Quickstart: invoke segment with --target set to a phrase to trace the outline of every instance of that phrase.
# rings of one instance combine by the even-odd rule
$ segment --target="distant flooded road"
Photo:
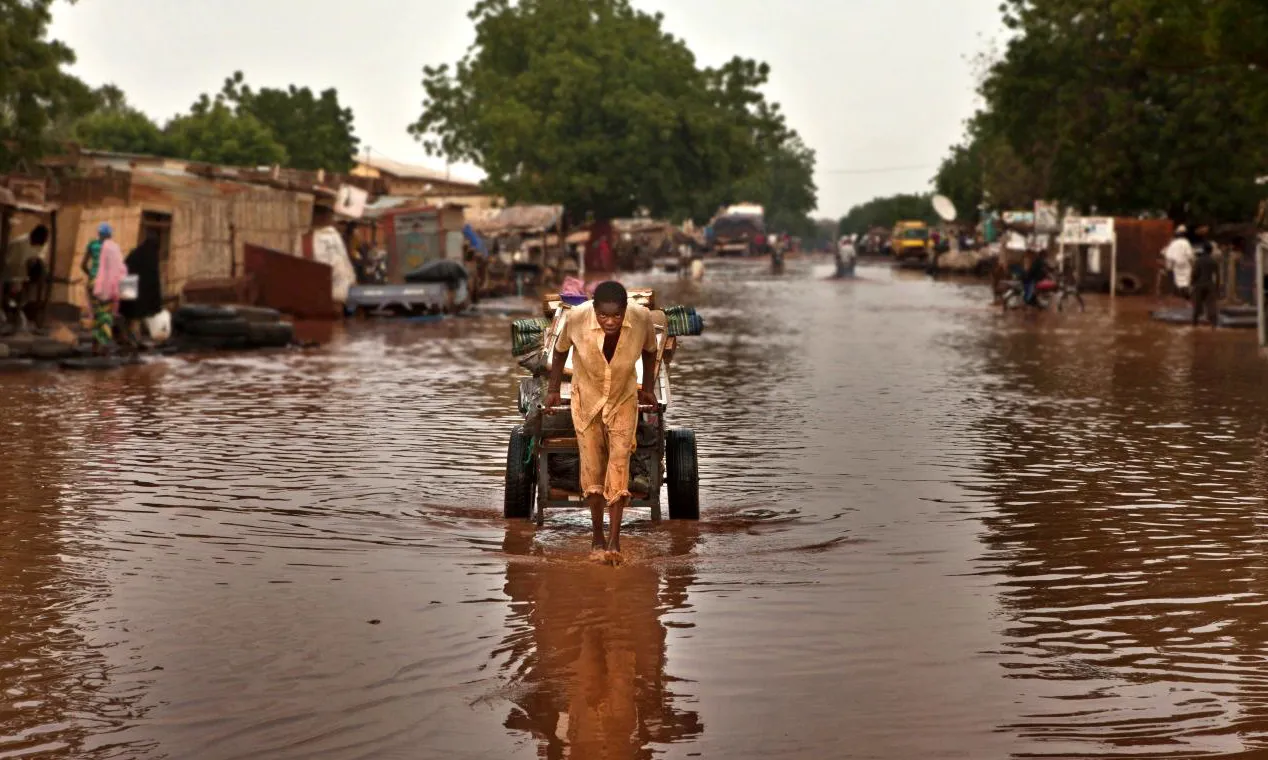
[[[999,314],[983,287],[863,266],[860,282],[825,281],[831,265],[795,260],[781,279],[749,264],[712,265],[702,285],[651,274],[636,281],[662,289],[662,302],[697,305],[707,334],[686,340],[675,367],[672,424],[696,428],[701,452],[703,519],[697,524],[651,523],[645,511],[631,515],[623,568],[588,564],[588,516],[554,512],[543,529],[501,520],[501,481],[516,397],[507,318],[352,324],[323,348],[304,352],[178,359],[108,373],[0,375],[0,758],[815,758],[1188,757],[1244,754],[1268,747],[1268,383],[1250,331],[1214,332],[1147,322],[1137,306],[1113,319],[1099,300],[1084,314]]]

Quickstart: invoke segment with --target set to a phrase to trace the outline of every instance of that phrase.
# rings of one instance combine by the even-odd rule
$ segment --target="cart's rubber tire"
[[[667,464],[666,481],[668,488],[668,510],[670,519],[679,520],[699,520],[699,479],[696,441],[694,432],[689,429],[670,429],[666,435],[666,456]]]
[[[531,519],[533,510],[535,483],[533,462],[530,458],[532,440],[523,426],[519,425],[512,430],[508,447],[505,482],[504,505],[504,517],[508,519]]]

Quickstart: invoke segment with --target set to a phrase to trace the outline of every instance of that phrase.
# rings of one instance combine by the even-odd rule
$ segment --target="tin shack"
[[[83,166],[63,170],[50,197],[61,205],[52,302],[87,308],[80,267],[85,250],[102,222],[111,224],[115,238],[125,253],[151,236],[159,242],[161,282],[165,301],[175,303],[188,285],[197,281],[239,277],[244,271],[244,246],[251,244],[297,256],[302,236],[312,225],[314,200],[327,190],[273,175],[142,156],[99,157],[86,173]]]

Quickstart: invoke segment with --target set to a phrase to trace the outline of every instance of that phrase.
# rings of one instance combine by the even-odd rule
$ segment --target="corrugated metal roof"
[[[356,159],[358,164],[370,167],[380,172],[404,179],[412,179],[442,182],[457,184],[478,185],[479,181],[459,176],[454,176],[453,173],[420,165],[408,164],[377,156],[360,156]]]
[[[555,226],[563,212],[563,207],[540,205],[535,206],[519,205],[500,209],[468,209],[466,213],[468,222],[476,232],[487,234],[514,230],[529,231],[545,230]]]

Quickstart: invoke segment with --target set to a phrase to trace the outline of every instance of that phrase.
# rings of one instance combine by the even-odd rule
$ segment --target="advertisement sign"
[[[1011,226],[1030,226],[1034,224],[1035,220],[1035,215],[1033,211],[1004,211],[1002,217],[1005,224]]]
[[[1049,233],[1055,233],[1061,229],[1059,210],[1058,206],[1055,202],[1043,201],[1036,201],[1034,205],[1034,224],[1036,232]]]
[[[350,218],[359,218],[363,216],[368,199],[368,192],[352,185],[341,185],[338,190],[335,209],[336,212]]]
[[[395,251],[399,265],[399,270],[402,274],[410,272],[433,260],[441,257],[439,234],[438,212],[434,210],[426,210],[413,213],[398,214],[394,219]]]
[[[1112,217],[1085,217],[1067,216],[1062,224],[1061,242],[1065,244],[1088,245],[1107,245],[1114,243],[1114,221]]]

